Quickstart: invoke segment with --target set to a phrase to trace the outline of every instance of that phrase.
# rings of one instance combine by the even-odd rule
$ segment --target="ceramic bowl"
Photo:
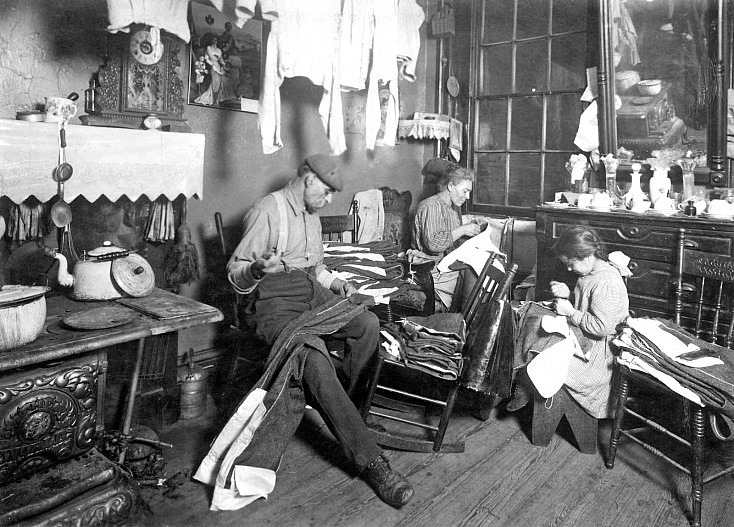
[[[657,79],[652,80],[644,80],[637,82],[638,90],[641,95],[648,96],[653,96],[659,94],[661,91],[662,85],[662,81]]]

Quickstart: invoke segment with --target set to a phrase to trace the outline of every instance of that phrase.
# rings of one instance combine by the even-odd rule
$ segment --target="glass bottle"
[[[655,166],[654,169],[653,175],[650,179],[649,184],[650,201],[654,204],[660,197],[667,197],[671,187],[671,181],[668,175],[668,168],[666,167]]]
[[[631,174],[631,185],[629,190],[624,197],[625,207],[632,208],[635,203],[639,204],[646,200],[646,196],[641,187],[641,175],[640,171],[641,167],[641,163],[633,163],[632,166],[633,171]]]
[[[687,157],[677,161],[682,170],[683,192],[683,199],[685,200],[694,197],[695,192],[694,183],[695,183],[694,170],[697,164],[697,160]]]
[[[608,194],[612,197],[618,195],[616,177],[616,172],[620,161],[610,153],[601,158],[605,168],[606,180],[606,189]]]

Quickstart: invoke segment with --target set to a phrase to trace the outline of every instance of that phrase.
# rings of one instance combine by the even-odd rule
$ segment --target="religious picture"
[[[256,112],[260,89],[263,43],[262,21],[249,19],[241,29],[236,27],[232,21],[208,3],[198,3],[204,0],[194,0],[191,5],[193,22],[190,52],[190,58],[188,104],[252,112]]]

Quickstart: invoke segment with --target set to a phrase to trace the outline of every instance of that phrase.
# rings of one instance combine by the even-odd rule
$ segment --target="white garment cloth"
[[[378,189],[369,189],[355,194],[354,199],[358,204],[358,214],[359,226],[357,234],[357,243],[365,243],[373,241],[379,241],[383,239],[385,218],[383,202],[382,191]]]
[[[285,78],[306,77],[315,85],[323,87],[324,93],[319,107],[319,111],[333,154],[338,155],[346,151],[341,98],[341,93],[339,89],[338,66],[339,27],[341,15],[341,0],[313,0],[307,3],[300,0],[278,0],[278,18],[272,22],[268,41],[262,87],[259,100],[258,120],[264,153],[271,154],[282,148],[280,121],[281,106],[280,88]]]
[[[543,350],[530,361],[526,368],[529,377],[541,396],[545,398],[553,397],[561,388],[566,380],[573,355],[584,357],[583,352],[575,336],[569,327],[567,317],[545,315],[541,321],[541,326],[546,332],[560,334],[566,338]]]
[[[257,467],[234,466],[234,462],[250,443],[254,434],[267,412],[263,400],[267,392],[259,388],[252,391],[240,405],[235,414],[227,423],[216,439],[194,476],[196,480],[215,487],[210,509],[214,511],[239,509],[260,498],[266,498],[274,490],[276,475],[273,471]],[[231,470],[232,478],[228,478]]]
[[[264,20],[271,21],[275,20],[278,16],[276,0],[210,0],[210,2],[215,8],[234,21],[235,25],[239,28],[242,28],[246,22],[254,17],[257,4],[259,4],[261,15]]]
[[[190,42],[190,31],[187,18],[189,0],[107,0],[109,26],[106,29],[111,33],[130,32],[130,24],[137,23],[148,25],[159,29],[163,29],[179,37],[185,42]]]
[[[366,88],[371,59],[373,38],[375,28],[374,11],[375,0],[344,0],[340,33],[340,43],[339,52],[341,89],[345,91],[354,90],[362,90]]]
[[[372,58],[372,65],[369,76],[368,89],[365,112],[366,123],[365,140],[367,150],[373,150],[377,144],[389,146],[394,146],[397,132],[399,105],[398,82],[397,49],[398,20],[397,15],[397,0],[376,2],[374,11],[375,23],[375,30],[373,35]],[[379,142],[378,137],[381,127],[383,132]]]
[[[417,4],[415,0],[398,0],[398,26],[397,57],[401,78],[411,82],[415,81],[416,60],[418,56],[420,48],[420,35],[419,30],[425,19],[425,14],[422,8]]]

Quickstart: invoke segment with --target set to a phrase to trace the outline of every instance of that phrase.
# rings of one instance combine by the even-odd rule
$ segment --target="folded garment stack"
[[[630,318],[613,342],[622,350],[618,359],[620,363],[653,376],[672,390],[686,398],[702,406],[706,406],[718,411],[727,416],[734,418],[734,358],[730,349],[696,338],[679,326],[667,320],[644,318]]]
[[[465,342],[466,326],[462,315],[458,313],[442,313],[423,317],[408,317],[397,323],[383,325],[383,348],[395,360],[394,350],[399,347],[400,361],[406,366],[446,380],[457,380],[461,374],[463,363],[462,351]]]

